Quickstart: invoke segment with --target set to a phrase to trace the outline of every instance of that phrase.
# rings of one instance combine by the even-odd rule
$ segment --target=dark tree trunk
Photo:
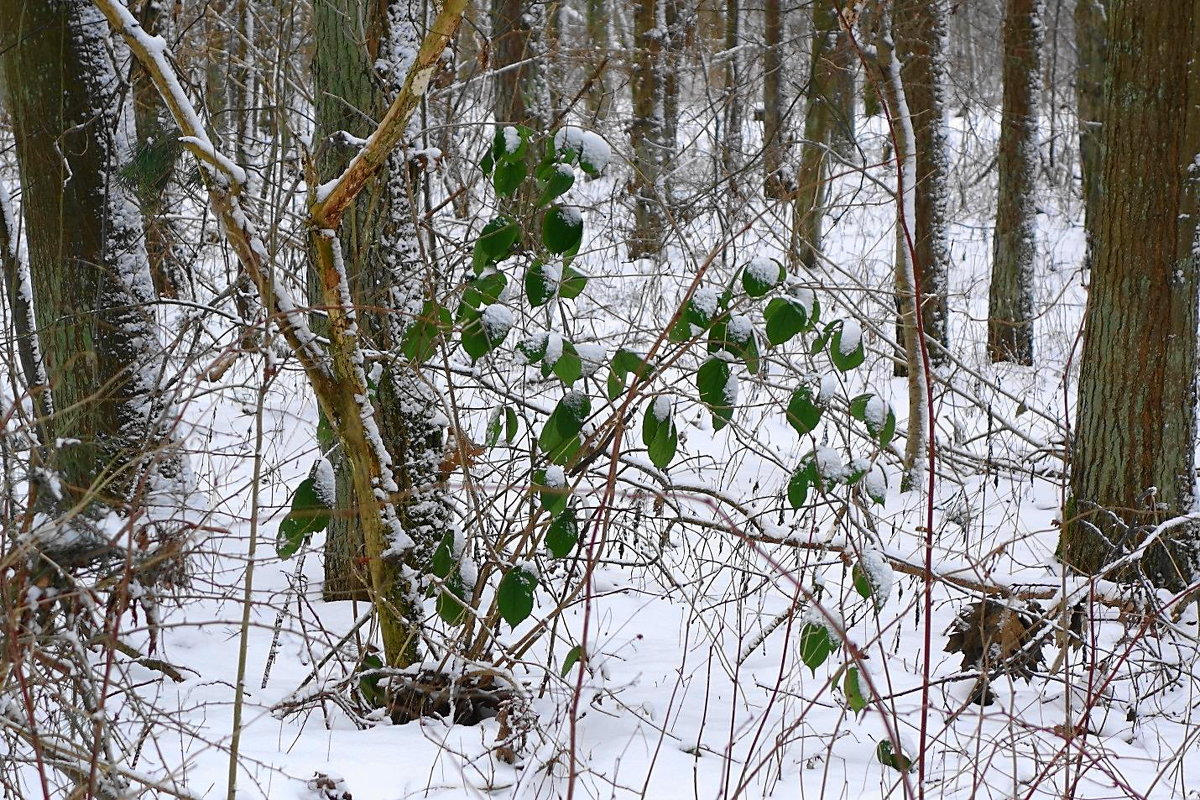
[[[1036,230],[1035,183],[1038,158],[1037,141],[1037,120],[1041,86],[1042,0],[1007,0],[1004,27],[1003,101],[998,159],[999,183],[988,316],[988,351],[992,362],[1009,361],[1026,365],[1033,364],[1033,289]]]
[[[1195,157],[1200,150],[1200,73],[1192,66],[1200,45],[1200,1],[1163,3],[1158,0],[1111,0],[1102,137],[1102,191],[1095,221],[1094,261],[1081,356],[1076,434],[1071,463],[1071,499],[1066,510],[1060,554],[1065,563],[1086,574],[1098,574],[1114,559],[1138,546],[1148,530],[1163,519],[1192,510],[1196,413],[1197,242]],[[1165,546],[1152,546],[1141,560],[1142,571],[1157,584],[1178,591],[1197,577],[1196,528],[1181,527],[1165,535]],[[1112,577],[1129,579],[1128,571]]]
[[[1085,226],[1088,241],[1086,263],[1090,263],[1094,237],[1093,230],[1100,204],[1099,194],[1100,180],[1100,137],[1102,126],[1104,98],[1104,63],[1107,26],[1106,0],[1076,0],[1074,13],[1076,54],[1075,90],[1079,131],[1079,152],[1085,212]]]
[[[64,483],[64,504],[124,504],[138,490],[145,456],[165,442],[160,389],[161,357],[152,304],[154,296],[143,246],[140,215],[116,176],[128,162],[129,121],[120,111],[120,87],[103,18],[86,0],[29,3],[24,0],[0,0],[0,19],[7,20],[0,36],[7,106],[12,118],[23,192],[22,202],[39,340],[56,413],[50,421],[50,436],[62,444],[50,450],[49,461]],[[163,461],[161,472],[174,472]]]
[[[922,322],[931,360],[936,366],[947,363],[947,276],[949,259],[946,223],[949,172],[945,137],[947,80],[945,55],[947,0],[897,0],[894,5],[892,19],[904,90],[911,115],[916,155],[915,220],[908,221],[916,252],[915,277],[921,300]]]
[[[639,0],[634,21],[637,47],[633,81],[633,116],[630,127],[631,146],[634,154],[634,167],[630,187],[634,202],[634,223],[628,242],[630,259],[658,257],[663,250],[666,230],[665,207],[662,200],[667,190],[661,184],[667,153],[664,128],[663,37],[658,35],[662,0]]]

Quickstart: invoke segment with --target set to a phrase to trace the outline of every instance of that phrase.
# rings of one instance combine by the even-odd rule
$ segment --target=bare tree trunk
[[[160,388],[162,358],[153,311],[154,294],[144,248],[140,215],[116,177],[128,160],[132,122],[120,112],[120,86],[104,19],[90,3],[80,0],[53,3],[0,0],[0,17],[13,23],[0,35],[7,107],[12,117],[23,191],[22,201],[39,341],[56,413],[49,422],[50,435],[62,444],[50,450],[50,465],[62,477],[64,506],[99,503],[120,506],[133,499],[148,465],[144,456],[169,443]],[[154,473],[166,479],[178,475],[178,454],[163,452]]]
[[[1060,547],[1062,561],[1082,572],[1097,575],[1115,559],[1138,547],[1151,527],[1172,516],[1193,510],[1197,347],[1197,181],[1194,162],[1200,150],[1200,75],[1193,63],[1200,46],[1200,1],[1190,0],[1167,4],[1152,0],[1111,0],[1101,152],[1103,186],[1095,219],[1095,253],[1080,364],[1076,436],[1071,461],[1071,490]],[[1199,573],[1196,528],[1181,526],[1142,556],[1140,570],[1156,584],[1177,591],[1191,584]],[[1132,569],[1111,577],[1128,579]]]
[[[837,97],[836,61],[832,58],[837,45],[839,22],[836,5],[820,1],[812,6],[812,50],[802,151],[796,182],[790,255],[792,263],[810,270],[815,269],[821,251],[822,225],[827,194],[828,166]]]
[[[745,87],[741,86],[745,75],[744,58],[740,50],[742,43],[742,12],[740,0],[725,0],[725,47],[724,94],[723,98],[724,112],[724,135],[720,148],[725,172],[730,182],[727,189],[741,195],[739,184],[740,175],[745,163],[744,122]]]
[[[783,63],[782,45],[786,19],[781,0],[766,0],[764,9],[763,102],[763,152],[764,192],[767,197],[778,200],[786,200],[794,188],[795,178],[791,173],[789,161],[789,132],[785,126],[787,99],[784,94],[782,77]]]
[[[920,297],[924,331],[933,365],[947,364],[947,277],[949,261],[946,214],[947,210],[949,169],[945,138],[947,73],[945,60],[947,0],[897,0],[893,8],[893,29],[907,104],[911,114],[916,158],[915,219],[909,222],[915,246],[915,287]]]
[[[1034,197],[1038,159],[1037,121],[1041,90],[1042,0],[1007,0],[1004,30],[1004,90],[998,160],[999,184],[988,316],[988,351],[992,362],[1005,361],[1031,365],[1034,353],[1033,322],[1034,261],[1036,238],[1036,209]]]
[[[635,164],[630,186],[634,201],[634,224],[628,243],[630,259],[655,258],[661,255],[664,246],[666,229],[665,210],[662,198],[666,190],[661,184],[668,150],[664,129],[663,38],[659,33],[662,17],[661,0],[638,0],[635,19],[635,35],[638,45],[633,82],[633,115],[630,128],[630,136]]]
[[[545,9],[540,3],[523,0],[492,0],[492,40],[493,68],[496,72],[493,83],[495,120],[497,124],[522,124],[539,131],[547,129],[551,118],[549,89],[547,85],[544,44],[541,39],[545,26]]]
[[[1079,130],[1079,156],[1082,180],[1087,241],[1085,264],[1090,264],[1094,243],[1094,234],[1100,202],[1099,193],[1101,169],[1100,158],[1100,146],[1104,106],[1104,76],[1107,29],[1107,0],[1076,0],[1074,12],[1076,53],[1075,89]]]

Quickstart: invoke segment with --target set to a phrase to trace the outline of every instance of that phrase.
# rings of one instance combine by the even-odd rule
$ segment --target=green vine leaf
[[[835,648],[835,644],[827,627],[822,624],[812,622],[808,622],[803,627],[800,634],[800,656],[803,663],[810,668],[815,676],[816,669],[824,663]]]
[[[815,429],[823,414],[823,410],[813,399],[811,388],[803,386],[796,389],[793,393],[786,412],[788,423],[802,436],[810,433]]]
[[[330,496],[332,486],[318,486],[315,476],[311,475],[300,482],[292,494],[289,512],[281,522],[278,529],[276,542],[276,553],[282,559],[288,559],[300,549],[312,534],[326,529],[330,520],[334,498]],[[318,469],[325,482],[332,483],[332,471]]]
[[[729,362],[720,356],[715,356],[708,359],[697,372],[697,384],[701,401],[708,407],[713,416],[713,429],[718,431],[731,421],[738,388],[736,376],[733,375]]]
[[[786,274],[784,266],[775,259],[757,257],[746,266],[742,273],[742,285],[748,295],[752,297],[761,297],[765,295],[784,281]]]
[[[581,244],[583,229],[583,220],[579,209],[573,206],[554,205],[543,216],[543,243],[550,252],[560,255],[577,253]]]
[[[866,693],[863,689],[860,681],[859,670],[852,666],[847,668],[843,681],[843,691],[847,699],[848,704],[853,712],[858,714],[865,710],[868,704]]]
[[[579,528],[575,510],[567,508],[555,517],[548,527],[545,537],[545,545],[554,558],[563,558],[569,555],[575,548],[579,541]]]
[[[537,574],[528,565],[520,565],[508,571],[502,578],[497,589],[497,606],[502,617],[513,629],[531,615],[534,604],[534,594],[538,585]]]
[[[561,399],[547,420],[538,439],[539,448],[548,456],[552,463],[561,465],[569,463],[582,447],[578,435],[591,412],[591,400],[581,392],[571,391]]]
[[[659,395],[648,405],[644,417],[642,430],[643,442],[647,448],[651,462],[660,469],[665,469],[674,458],[678,445],[678,433],[671,412],[671,403],[669,398]]]

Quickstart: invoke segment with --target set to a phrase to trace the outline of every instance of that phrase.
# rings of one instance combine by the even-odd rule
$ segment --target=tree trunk
[[[1060,547],[1062,561],[1083,573],[1100,574],[1111,561],[1138,546],[1150,528],[1168,517],[1193,510],[1197,299],[1197,190],[1194,162],[1200,149],[1200,73],[1191,66],[1200,46],[1200,1],[1164,3],[1153,0],[1111,0],[1101,163],[1104,191],[1099,194],[1094,259],[1080,365],[1076,435],[1071,464],[1071,490]],[[1183,527],[1168,535],[1164,544],[1151,547],[1141,560],[1141,571],[1156,584],[1178,591],[1197,577],[1196,530]],[[1109,577],[1130,578],[1131,569]]]
[[[120,87],[104,20],[86,0],[29,3],[22,0],[0,0],[0,18],[10,21],[0,40],[8,110],[12,117],[23,192],[22,202],[39,340],[56,413],[49,422],[50,441],[62,442],[50,451],[50,463],[64,483],[63,507],[98,501],[119,506],[131,500],[143,477],[144,457],[166,442],[161,393],[154,383],[161,378],[161,359],[152,304],[154,297],[143,242],[140,215],[116,177],[130,157],[126,139],[132,124],[120,110]],[[159,457],[158,473],[166,477],[177,474],[177,454]]]
[[[947,74],[945,61],[947,0],[896,0],[892,15],[897,53],[900,59],[904,92],[911,115],[916,156],[915,218],[908,221],[916,252],[915,269],[916,289],[920,298],[924,332],[933,365],[947,364],[947,277],[949,257],[946,224],[949,168],[945,132]]]
[[[1038,159],[1037,121],[1041,90],[1042,0],[1007,0],[1004,29],[1003,101],[998,159],[999,183],[988,316],[988,351],[992,362],[1009,361],[1026,365],[1033,364],[1034,345],[1033,272],[1036,236],[1036,209],[1034,197]]]
[[[766,0],[764,9],[763,100],[763,151],[764,193],[766,197],[778,200],[785,200],[791,195],[795,181],[790,169],[788,132],[785,126],[787,99],[784,94],[782,77],[785,16],[781,0]]]
[[[633,78],[633,116],[630,127],[631,146],[634,154],[634,168],[630,186],[634,201],[634,226],[629,236],[629,258],[659,258],[664,247],[666,228],[665,212],[662,198],[666,190],[661,184],[667,152],[664,129],[663,82],[663,37],[658,34],[661,18],[661,0],[639,0],[635,14],[636,60]]]
[[[806,105],[803,147],[796,180],[791,253],[791,262],[810,270],[815,269],[821,252],[822,225],[827,194],[828,166],[836,101],[837,80],[835,76],[836,66],[832,55],[837,46],[839,19],[834,3],[818,2],[812,6],[812,26],[813,32],[810,75]]]
[[[1090,265],[1096,219],[1100,205],[1100,136],[1102,128],[1104,97],[1104,78],[1107,23],[1106,0],[1076,0],[1074,12],[1076,53],[1075,93],[1077,107],[1079,150],[1087,240],[1085,265]]]
[[[551,120],[549,90],[546,80],[546,67],[541,36],[545,26],[545,9],[542,4],[525,0],[492,0],[492,66],[496,73],[493,82],[493,97],[495,121],[498,125],[519,124],[526,125],[537,131],[545,131]]]
[[[740,0],[725,0],[725,45],[724,96],[724,135],[720,147],[726,176],[729,182],[727,190],[740,196],[740,180],[745,161],[745,152],[743,126],[745,118],[744,107],[746,93],[742,83],[745,73],[743,58],[739,48],[742,43],[742,12]]]
[[[586,20],[587,44],[589,55],[587,60],[588,76],[594,75],[610,52],[608,5],[605,0],[586,0]],[[607,119],[612,107],[613,94],[609,87],[610,79],[607,74],[601,73],[596,78],[587,93],[586,98],[587,105],[595,119],[602,122]]]
[[[405,146],[389,154],[388,169],[367,186],[342,222],[342,249],[363,336],[369,347],[385,352],[397,349],[408,323],[420,309],[426,296],[440,287],[442,281],[425,266],[417,223],[419,175]],[[366,48],[349,33],[356,28],[343,25],[324,29],[317,60],[318,120],[324,120],[326,137],[341,129],[358,138],[367,135],[403,82],[420,43],[423,26],[420,2],[392,2],[384,9],[360,0],[327,0],[316,8],[323,13],[353,15],[367,32]],[[415,544],[405,554],[405,566],[419,576],[427,573],[431,554],[447,528],[449,516],[446,495],[440,485],[438,471],[443,445],[439,399],[428,387],[431,382],[410,367],[390,367],[376,377],[375,418],[392,461],[392,473],[400,495],[393,499],[400,524]],[[354,489],[351,468],[338,458],[339,513],[331,524],[326,547],[325,599],[369,599],[368,581],[361,567],[364,546],[359,519],[360,513],[374,514],[373,503],[361,501]],[[326,177],[339,172],[351,152],[330,150]],[[402,662],[416,659],[416,639],[412,639]],[[420,127],[410,121],[407,137],[414,143]],[[370,68],[375,67],[379,80],[371,78]],[[416,613],[411,604],[405,613]],[[413,630],[420,623],[412,617]]]
[[[134,59],[130,68],[137,143],[133,163],[136,168],[130,175],[142,214],[145,231],[145,243],[153,285],[159,297],[176,298],[183,293],[189,281],[185,267],[176,254],[177,235],[165,210],[171,205],[167,194],[181,149],[177,143],[157,92],[141,64]],[[162,0],[147,0],[140,9],[139,20],[145,30],[153,35],[161,35],[166,21]]]

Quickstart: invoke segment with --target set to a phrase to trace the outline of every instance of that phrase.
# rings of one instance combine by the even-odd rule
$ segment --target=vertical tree
[[[545,28],[545,8],[541,3],[528,0],[492,0],[492,64],[494,69],[493,92],[494,115],[497,124],[522,124],[537,130],[545,130],[551,119],[549,89],[547,85],[543,46],[541,38]]]
[[[818,2],[811,7],[813,36],[804,128],[804,143],[796,179],[791,255],[792,262],[814,270],[820,252],[825,200],[827,195],[828,164],[836,112],[838,84],[837,67],[833,54],[836,49],[840,22],[836,3]]]
[[[1094,260],[1080,364],[1076,434],[1071,461],[1071,491],[1060,547],[1062,560],[1084,573],[1097,574],[1114,559],[1138,546],[1151,526],[1193,508],[1197,347],[1197,193],[1195,159],[1200,150],[1200,73],[1193,64],[1200,47],[1200,2],[1193,0],[1167,4],[1152,0],[1111,0],[1106,66],[1101,158],[1103,186],[1095,219]],[[1147,551],[1140,562],[1145,573],[1157,584],[1179,590],[1196,578],[1196,530],[1181,527]]]
[[[665,138],[665,118],[663,80],[664,37],[660,36],[663,0],[638,0],[634,21],[637,46],[633,77],[633,116],[630,126],[630,141],[634,156],[634,168],[630,186],[634,202],[634,220],[628,243],[629,258],[634,259],[660,256],[664,245],[666,229],[662,180],[668,153],[668,144]]]
[[[988,315],[988,351],[992,362],[1007,361],[1029,365],[1033,359],[1033,266],[1036,236],[1036,211],[1034,196],[1037,161],[1037,115],[1041,89],[1042,0],[1007,0],[1003,35],[1003,99],[998,160],[999,182]]]
[[[740,0],[725,0],[724,80],[723,109],[724,134],[720,146],[726,176],[732,179],[725,191],[737,193],[738,189],[737,178],[742,169],[745,156],[744,133],[744,107],[746,91],[742,83],[745,75],[744,58],[739,48],[742,38],[742,8]]]
[[[932,363],[941,364],[947,360],[947,302],[946,289],[949,257],[946,224],[949,169],[945,138],[946,96],[946,23],[948,0],[895,0],[892,16],[896,50],[901,64],[901,77],[913,128],[915,155],[915,218],[908,221],[916,253],[914,268],[924,330]]]
[[[1092,247],[1093,227],[1099,209],[1100,163],[1100,138],[1104,97],[1104,60],[1107,31],[1107,0],[1076,0],[1074,12],[1076,55],[1075,89],[1079,144],[1079,156],[1083,190],[1088,256],[1089,262]]]
[[[763,103],[763,152],[764,192],[767,197],[780,200],[786,199],[794,186],[794,178],[789,174],[788,161],[788,138],[785,124],[787,101],[783,88],[783,46],[786,15],[781,0],[766,0],[764,8]]]
[[[22,0],[0,1],[0,18],[7,21],[0,40],[8,111],[12,117],[23,193],[22,203],[39,340],[56,413],[50,421],[50,438],[63,444],[50,450],[50,464],[63,480],[65,506],[98,501],[121,504],[136,490],[144,456],[166,441],[158,417],[163,410],[157,386],[162,359],[151,306],[153,295],[139,215],[116,176],[129,159],[130,122],[121,111],[121,88],[103,18],[86,0],[29,3]]]
[[[419,4],[400,0],[381,5],[360,0],[323,0],[313,7],[318,46],[314,66],[319,131],[326,139],[321,167],[323,180],[338,175],[355,151],[346,145],[367,137],[406,77],[412,56],[418,50],[423,23]],[[424,259],[416,223],[419,175],[410,155],[412,148],[402,146],[389,154],[388,169],[373,178],[342,218],[341,243],[346,271],[364,335],[372,347],[385,353],[397,349],[406,328],[420,310],[425,296],[439,287],[439,281]],[[438,483],[437,467],[441,457],[443,433],[435,421],[439,398],[429,393],[427,380],[413,370],[389,365],[376,379],[376,419],[393,463],[393,477],[402,494],[395,499],[399,520],[415,545],[409,552],[409,566],[422,572],[448,520],[447,501]],[[338,506],[348,512],[334,516],[326,545],[325,599],[368,598],[368,579],[355,565],[361,563],[365,545],[355,511],[364,501],[356,496],[348,465],[337,458]],[[415,122],[408,123],[407,140],[412,143],[421,133]],[[354,31],[366,31],[365,42]]]

